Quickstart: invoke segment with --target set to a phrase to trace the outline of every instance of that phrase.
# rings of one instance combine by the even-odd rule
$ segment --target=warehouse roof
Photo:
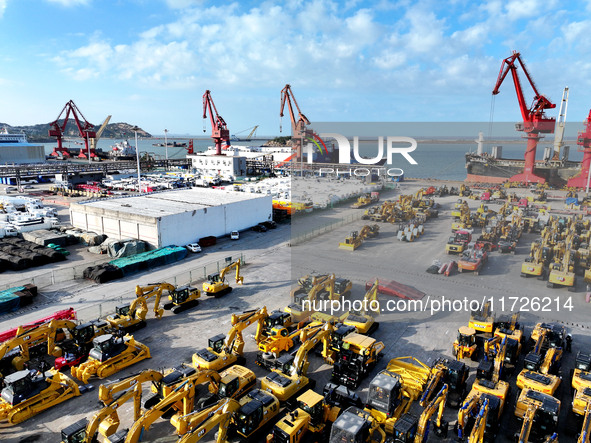
[[[211,207],[219,206],[266,197],[266,195],[206,188],[192,188],[190,189],[176,190],[145,194],[141,196],[134,196],[82,202],[80,204],[97,208],[151,217],[160,217]]]

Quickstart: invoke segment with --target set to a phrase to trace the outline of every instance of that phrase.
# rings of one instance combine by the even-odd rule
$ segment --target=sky
[[[233,134],[245,134],[247,129],[259,124],[258,135],[290,135],[289,114],[280,121],[280,90],[289,83],[302,112],[312,121],[483,122],[494,121],[519,121],[521,117],[512,80],[508,77],[493,100],[491,96],[503,59],[519,50],[539,91],[558,105],[548,115],[557,116],[564,86],[570,87],[567,121],[580,123],[589,115],[591,74],[591,1],[525,0],[468,0],[362,1],[298,0],[258,2],[245,1],[235,2],[187,0],[0,0],[0,39],[2,58],[0,65],[0,122],[18,126],[55,121],[66,102],[72,98],[88,122],[99,124],[110,114],[112,121],[137,125],[156,136],[164,133],[204,135],[202,95],[210,89],[217,109]],[[534,94],[521,73],[526,99],[530,104]],[[210,124],[206,121],[206,135],[210,133]]]

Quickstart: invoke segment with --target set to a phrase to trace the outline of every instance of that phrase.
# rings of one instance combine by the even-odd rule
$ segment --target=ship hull
[[[490,157],[466,154],[466,165],[467,175],[466,182],[481,183],[494,183],[498,184],[510,181],[512,177],[523,172],[525,164],[524,160],[510,159],[495,159]],[[543,178],[551,185],[558,187],[564,187],[569,179],[579,174],[581,170],[580,163],[569,161],[565,162],[553,161],[549,162],[537,161],[534,170],[534,174]]]

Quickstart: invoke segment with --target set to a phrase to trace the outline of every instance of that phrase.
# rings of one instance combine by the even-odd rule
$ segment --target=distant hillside
[[[6,127],[10,133],[16,133],[24,132],[27,136],[29,142],[53,142],[56,138],[49,137],[48,132],[50,127],[49,123],[25,126],[12,126],[6,123],[0,123],[0,128]],[[119,139],[134,136],[133,125],[126,123],[112,123],[107,125],[102,135],[102,138],[112,138]],[[70,119],[67,124],[64,134],[64,138],[79,138],[79,132],[75,122]],[[140,128],[138,131],[138,137],[148,138],[153,136]],[[99,129],[101,125],[96,125],[95,130]],[[60,120],[60,125],[63,125],[63,120]]]

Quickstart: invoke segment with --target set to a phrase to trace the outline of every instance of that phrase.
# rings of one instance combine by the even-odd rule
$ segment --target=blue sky
[[[19,126],[53,121],[68,100],[73,99],[89,122],[100,124],[109,113],[113,122],[122,121],[138,125],[152,133],[203,134],[202,94],[209,89],[232,134],[260,124],[259,134],[279,134],[280,89],[289,82],[303,112],[313,121],[489,121],[492,91],[503,59],[519,49],[540,91],[559,104],[564,86],[571,87],[567,122],[581,122],[589,115],[591,72],[590,2],[544,0],[474,1],[359,1],[213,2],[193,0],[0,0],[0,38],[3,59],[0,65],[0,121]],[[516,121],[521,119],[512,83],[508,77],[495,100],[494,121]],[[289,120],[283,118],[283,133],[289,133]],[[527,88],[526,97],[531,102],[532,92]]]

